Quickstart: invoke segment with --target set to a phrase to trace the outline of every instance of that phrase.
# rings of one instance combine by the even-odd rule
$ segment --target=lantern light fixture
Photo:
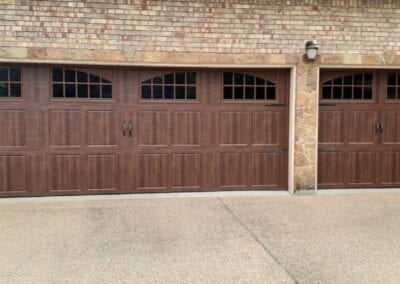
[[[307,41],[305,45],[305,49],[307,57],[310,60],[315,60],[317,55],[318,47],[313,41]]]

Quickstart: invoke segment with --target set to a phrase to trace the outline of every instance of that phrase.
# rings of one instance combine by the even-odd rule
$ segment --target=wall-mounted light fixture
[[[315,60],[315,59],[317,55],[318,48],[316,44],[312,41],[307,41],[305,45],[305,49],[307,57],[310,60]]]

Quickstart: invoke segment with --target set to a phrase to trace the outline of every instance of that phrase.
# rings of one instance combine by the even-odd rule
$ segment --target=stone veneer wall
[[[0,60],[23,62],[74,62],[108,64],[205,64],[216,66],[220,64],[296,65],[295,157],[294,184],[297,190],[315,188],[317,144],[318,84],[319,64],[326,65],[400,67],[400,1],[394,0],[175,0],[89,0],[83,1],[49,0],[0,0]],[[320,45],[320,55],[314,63],[307,62],[304,58],[304,41],[312,38]]]

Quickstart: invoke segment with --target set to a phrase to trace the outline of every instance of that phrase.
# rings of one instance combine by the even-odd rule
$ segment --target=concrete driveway
[[[398,283],[400,279],[400,194],[381,194],[354,195],[226,197],[162,198],[139,198],[115,200],[83,200],[0,204],[0,283],[294,283],[326,282],[343,283]]]

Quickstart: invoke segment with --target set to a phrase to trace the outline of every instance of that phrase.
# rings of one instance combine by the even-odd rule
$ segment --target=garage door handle
[[[287,152],[287,151],[286,149],[278,148],[269,148],[271,149],[267,149],[266,152],[269,153],[276,153]]]
[[[129,137],[132,137],[133,133],[133,128],[132,121],[129,121]]]
[[[321,152],[334,152],[337,150],[334,148],[327,147],[325,148],[318,148],[318,151]]]
[[[126,135],[126,121],[124,119],[122,126],[122,130],[124,138]]]

